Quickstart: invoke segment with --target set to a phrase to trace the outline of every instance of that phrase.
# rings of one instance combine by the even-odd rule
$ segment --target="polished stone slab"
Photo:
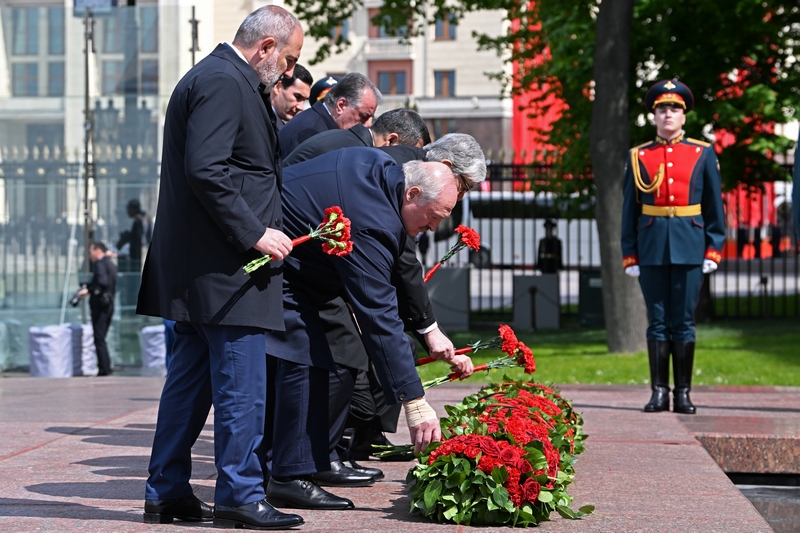
[[[209,531],[210,525],[183,524],[172,526],[147,525],[141,522],[143,492],[162,379],[113,376],[106,378],[74,378],[62,380],[0,377],[0,429],[4,429],[0,459],[0,527],[4,531],[153,531]],[[564,386],[562,390],[584,416],[589,440],[576,466],[577,474],[572,490],[574,508],[591,503],[597,507],[596,514],[574,522],[556,517],[541,526],[541,531],[590,533],[651,532],[717,532],[766,533],[773,530],[712,459],[679,416],[672,413],[645,414],[640,410],[650,393],[646,387]],[[508,531],[508,528],[470,528],[434,523],[409,514],[404,482],[409,463],[368,462],[385,470],[386,479],[373,487],[332,491],[355,501],[357,510],[345,512],[299,511],[306,521],[300,532],[417,532]],[[194,450],[192,484],[198,497],[213,503],[215,472],[213,460],[213,413]],[[449,384],[429,391],[429,400],[441,415],[444,403],[454,403],[476,390],[477,384]],[[736,403],[736,396],[724,391],[700,390],[692,393],[703,412],[712,413],[716,405]],[[409,440],[402,416],[398,433],[390,437],[399,444]],[[782,391],[769,391],[765,395],[780,395]]]

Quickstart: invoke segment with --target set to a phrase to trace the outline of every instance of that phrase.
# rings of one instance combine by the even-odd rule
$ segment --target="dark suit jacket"
[[[408,330],[417,330],[426,328],[436,322],[434,311],[424,284],[422,267],[417,259],[413,240],[408,238],[406,246],[396,265],[393,280],[398,290],[398,298],[400,306],[400,314]],[[368,138],[371,146],[372,138],[367,128],[359,124],[347,130],[333,130],[317,134],[300,145],[284,161],[284,167],[314,158],[340,148],[365,146]],[[424,160],[425,151],[419,148],[408,146],[391,146],[378,148],[391,156],[399,165],[411,160]],[[355,365],[350,356],[356,349],[343,344],[343,353],[339,354],[335,351],[334,356],[337,363],[361,368],[361,364]]]
[[[368,128],[360,123],[346,130],[336,129],[321,132],[305,140],[283,159],[283,167],[298,163],[338,149],[349,147],[374,147],[374,141],[371,133]]]
[[[153,236],[144,267],[137,312],[178,321],[283,329],[283,310],[281,304],[281,265],[273,262],[247,277],[242,270],[244,264],[262,255],[252,248],[267,227],[281,229],[280,164],[275,118],[255,71],[227,45],[221,44],[182,78],[173,92],[166,112],[159,202]]]
[[[339,129],[337,125],[328,111],[324,106],[322,101],[318,101],[310,108],[298,114],[281,129],[279,135],[282,153],[289,154],[299,145],[307,139],[317,134],[328,130]]]
[[[92,308],[106,307],[113,304],[114,298],[116,292],[117,276],[117,267],[108,257],[104,257],[92,264],[93,274],[92,278],[87,287],[89,291],[90,297],[89,303]]]
[[[317,241],[297,246],[285,262],[284,299],[286,332],[267,332],[267,352],[279,358],[307,365],[333,369],[333,360],[318,312],[318,306],[342,294],[351,306],[362,331],[362,337],[390,403],[396,403],[424,396],[403,324],[398,314],[397,294],[391,278],[395,263],[409,237],[406,232],[400,213],[404,184],[402,169],[389,157],[369,148],[350,148],[329,153],[285,169],[283,206],[286,232],[292,238],[307,234],[309,224],[318,224],[328,206],[339,205],[351,222],[353,251],[343,258],[326,255]]]

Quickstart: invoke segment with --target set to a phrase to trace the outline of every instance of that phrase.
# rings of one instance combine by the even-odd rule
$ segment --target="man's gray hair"
[[[352,72],[345,75],[325,94],[324,101],[329,107],[334,106],[340,98],[345,98],[349,107],[360,107],[362,102],[364,88],[368,88],[374,93],[378,106],[383,102],[383,96],[379,89],[364,75],[356,72]]]
[[[282,7],[270,5],[260,8],[248,15],[239,27],[232,44],[236,45],[243,49],[248,49],[254,46],[261,40],[267,37],[273,37],[276,42],[276,49],[280,51],[287,45],[295,30],[301,26],[296,17]]]
[[[421,190],[420,205],[427,205],[436,201],[442,192],[446,181],[442,179],[437,178],[436,173],[428,170],[423,166],[425,162],[417,160],[407,161],[403,166],[403,171],[405,179],[405,189],[406,191],[415,186]]]
[[[479,144],[471,135],[459,133],[450,133],[423,148],[426,152],[425,161],[441,161],[446,159],[452,162],[452,170],[454,175],[460,175],[474,184],[484,181],[486,176],[486,167],[485,156]]]
[[[421,116],[414,110],[403,108],[388,111],[380,115],[373,123],[372,128],[373,132],[384,136],[393,133],[398,134],[398,143],[401,145],[416,146],[421,140],[423,145],[430,143],[430,136],[427,126]]]

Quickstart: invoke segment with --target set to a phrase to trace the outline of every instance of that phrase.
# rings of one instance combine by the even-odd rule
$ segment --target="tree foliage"
[[[637,0],[634,4],[630,64],[630,111],[631,141],[636,144],[652,138],[654,131],[641,103],[648,87],[659,79],[678,78],[694,90],[696,109],[687,116],[687,134],[711,141],[715,132],[725,146],[719,158],[728,188],[740,181],[752,184],[786,177],[771,156],[791,149],[792,142],[774,134],[774,125],[786,123],[797,116],[797,103],[800,99],[800,8],[794,0],[728,0],[676,0],[666,3],[653,0]],[[389,34],[408,38],[420,34],[423,27],[450,13],[458,21],[468,12],[499,9],[505,11],[509,30],[500,36],[475,33],[480,49],[493,49],[518,65],[510,79],[502,73],[494,74],[520,93],[534,86],[559,97],[568,107],[547,134],[550,144],[562,148],[559,166],[569,176],[588,174],[591,168],[589,137],[593,95],[593,66],[597,15],[603,4],[597,0],[568,0],[532,2],[525,0],[420,0],[405,2],[386,1],[371,22],[384,27]],[[331,30],[363,5],[362,0],[337,0],[322,2],[290,0],[286,2],[310,28],[308,34],[324,42],[312,63],[347,47],[346,35],[330,42]],[[540,102],[532,102],[527,112],[539,115],[543,110]]]

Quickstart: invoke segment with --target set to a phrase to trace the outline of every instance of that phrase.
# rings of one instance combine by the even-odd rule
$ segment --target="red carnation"
[[[469,247],[476,251],[480,250],[480,238],[477,232],[470,228],[461,225],[456,228],[456,232],[460,233],[459,239],[425,275],[422,281],[428,282],[431,276],[447,261],[453,256],[464,248]]]
[[[534,373],[536,369],[534,357],[531,350],[523,343],[519,341],[517,348],[519,352],[518,358],[518,362],[520,366],[524,366],[524,372],[530,374]]]
[[[340,206],[332,206],[324,210],[324,218],[320,224],[306,235],[292,239],[292,245],[296,246],[312,239],[320,239],[324,241],[322,247],[326,254],[340,256],[346,255],[352,251],[353,243],[349,241],[350,235],[350,220],[343,216]],[[246,274],[250,274],[271,261],[273,257],[268,254],[246,264],[244,270]]]
[[[501,325],[498,330],[502,341],[501,350],[511,357],[513,357],[519,342],[513,330],[507,325]]]
[[[322,243],[322,248],[325,253],[339,257],[349,254],[353,248],[353,242],[351,241],[342,242],[333,240],[328,240]]]
[[[467,446],[463,454],[472,459],[476,458],[481,451],[482,450],[478,447],[472,446]]]
[[[465,226],[459,225],[454,231],[461,233],[460,238],[463,243],[471,248],[475,251],[480,251],[480,237],[478,233],[474,230]]]
[[[492,470],[495,468],[505,467],[504,463],[498,459],[487,455],[483,455],[478,463],[478,469],[482,471],[487,474],[491,474]]]

